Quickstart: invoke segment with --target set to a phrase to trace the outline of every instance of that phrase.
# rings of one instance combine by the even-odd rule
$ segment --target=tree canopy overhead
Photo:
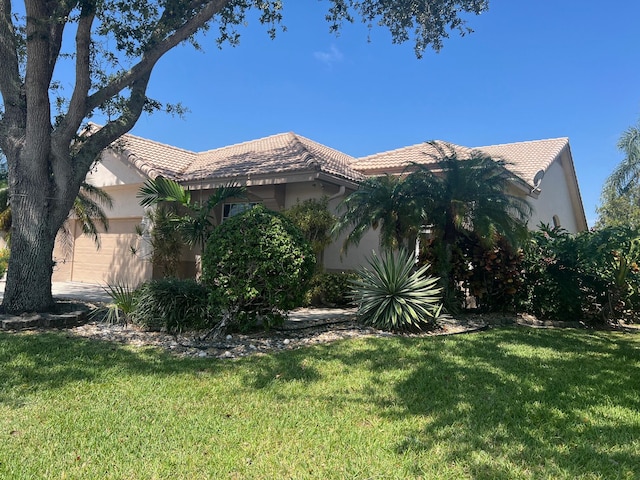
[[[163,55],[179,44],[189,41],[198,47],[195,34],[208,29],[217,31],[218,45],[239,42],[239,27],[245,25],[249,12],[257,12],[259,20],[273,37],[283,21],[283,0],[23,0],[0,0],[0,149],[7,156],[10,200],[13,214],[12,251],[3,305],[10,311],[45,310],[53,304],[51,293],[52,254],[56,232],[66,218],[84,178],[101,151],[131,129],[144,111],[172,108],[146,96],[152,70]],[[413,41],[416,54],[420,56],[428,46],[438,51],[450,31],[469,32],[464,16],[488,10],[488,0],[325,0],[330,31],[338,31],[344,23],[359,19],[370,25],[388,27],[394,42]],[[61,62],[71,62],[74,75],[72,90],[67,95],[58,87]],[[109,119],[101,129],[85,130],[88,120],[101,112]]]
[[[606,181],[601,194],[601,204],[597,209],[599,218],[596,224],[597,228],[612,226],[630,226],[634,228],[640,228],[640,121],[637,125],[629,127],[620,137],[617,144],[617,149],[624,154],[624,158],[616,167]]]

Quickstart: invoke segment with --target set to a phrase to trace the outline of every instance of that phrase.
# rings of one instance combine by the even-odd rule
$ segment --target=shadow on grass
[[[343,342],[245,359],[235,362],[205,359],[178,359],[156,349],[130,349],[117,344],[70,337],[62,333],[0,334],[0,402],[17,406],[32,392],[59,388],[69,383],[86,381],[101,382],[121,372],[148,375],[196,374],[203,371],[214,376],[227,371],[241,376],[244,386],[255,390],[271,388],[279,395],[290,395],[291,389],[280,389],[278,384],[300,382],[305,388],[295,390],[295,395],[314,395],[330,409],[340,409],[348,404],[363,403],[376,415],[404,425],[392,448],[397,456],[413,461],[413,477],[430,477],[424,462],[430,456],[445,464],[461,464],[472,478],[555,477],[640,478],[640,337],[630,335],[569,330],[540,330],[512,328],[454,337],[406,338],[380,338]],[[341,377],[340,382],[321,383],[330,376]]]
[[[606,478],[640,478],[640,423],[638,415],[640,408],[640,343],[636,337],[569,330],[564,331],[505,329],[479,335],[456,338],[453,344],[432,342],[422,345],[422,359],[414,363],[410,375],[395,387],[402,409],[389,415],[412,416],[425,419],[420,428],[407,432],[397,445],[397,453],[429,454],[445,448],[444,462],[465,462],[472,478],[513,478],[515,472],[546,476],[578,477],[588,475]],[[414,474],[421,475],[420,465],[416,462]]]
[[[8,403],[18,407],[28,393],[59,388],[69,383],[88,381],[102,381],[117,372],[140,374],[169,375],[185,373],[195,373],[211,366],[193,359],[178,359],[155,348],[131,349],[115,342],[90,340],[71,336],[62,332],[37,332],[8,333],[0,332],[0,403]]]
[[[425,458],[438,457],[443,464],[462,464],[469,477],[490,479],[526,477],[565,478],[640,478],[640,336],[577,330],[540,330],[525,328],[503,328],[475,334],[450,337],[369,339],[358,342],[342,342],[270,356],[246,383],[256,388],[266,388],[279,379],[315,381],[328,373],[322,368],[320,373],[305,365],[320,362],[338,363],[339,375],[368,375],[368,384],[362,389],[326,392],[324,403],[337,410],[351,403],[371,404],[388,419],[415,425],[402,432],[394,448],[399,457],[413,459],[412,476],[429,478],[431,472],[425,468]]]

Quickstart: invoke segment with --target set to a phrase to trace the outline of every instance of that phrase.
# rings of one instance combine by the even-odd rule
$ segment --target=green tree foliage
[[[524,247],[524,267],[525,275],[523,287],[519,289],[518,297],[520,308],[539,317],[559,320],[609,321],[624,318],[630,320],[636,319],[640,306],[639,288],[640,284],[640,231],[622,226],[582,232],[572,235],[562,229],[542,225],[539,231],[532,233],[531,239]]]
[[[625,155],[621,162],[614,170],[607,181],[607,185],[610,185],[620,193],[624,192],[630,188],[640,180],[640,124],[630,127],[621,135],[617,145],[618,149]]]
[[[618,149],[624,154],[624,158],[608,178],[603,187],[601,198],[601,204],[597,210],[599,218],[596,224],[596,229],[608,226],[619,226],[626,225],[634,227],[640,227],[640,124],[627,129],[621,136],[617,145]]]
[[[322,269],[322,254],[324,250],[332,241],[332,237],[331,233],[336,223],[336,217],[329,211],[328,204],[328,197],[325,196],[320,199],[308,199],[295,205],[284,213],[300,230],[316,255],[318,268]]]
[[[311,248],[295,225],[283,215],[266,209],[262,206],[257,206],[239,215],[230,218],[212,232],[208,240],[202,262],[203,270],[202,282],[209,290],[212,305],[221,307],[224,314],[223,327],[232,322],[247,327],[262,319],[265,326],[280,322],[285,312],[301,305],[315,266],[315,256]]]
[[[597,208],[598,219],[593,227],[599,229],[610,226],[629,226],[633,228],[640,228],[640,183],[631,184],[621,192],[616,189],[610,182],[606,182],[601,195],[600,204]]]
[[[0,5],[0,148],[7,157],[10,195],[13,209],[13,247],[3,304],[8,311],[41,311],[52,307],[51,282],[52,268],[51,259],[56,234],[69,212],[87,173],[102,150],[133,128],[142,113],[160,110],[179,112],[180,106],[164,105],[146,95],[153,68],[164,55],[179,44],[190,41],[198,48],[199,33],[217,29],[217,44],[238,44],[240,27],[246,25],[253,11],[273,38],[282,19],[283,0],[27,0],[23,2],[4,0]],[[406,0],[326,0],[330,30],[337,31],[343,23],[361,19],[370,25],[380,25],[388,28],[395,43],[413,40],[418,57],[429,47],[439,50],[452,29],[467,34],[466,15],[482,13],[488,9],[488,0],[427,0],[418,2]],[[109,120],[101,129],[85,129],[87,121],[99,113]],[[57,77],[63,72],[73,71],[76,77],[71,81]]]

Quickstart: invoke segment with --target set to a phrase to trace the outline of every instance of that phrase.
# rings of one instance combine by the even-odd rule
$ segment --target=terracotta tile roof
[[[355,182],[361,181],[365,176],[386,173],[401,173],[410,163],[432,164],[439,155],[438,148],[426,142],[356,159],[339,151],[320,144],[302,136],[289,132],[199,153],[186,150],[128,134],[124,135],[112,148],[125,153],[129,161],[144,174],[152,178],[160,175],[180,181],[193,181],[215,179],[249,178],[253,176],[267,176],[287,173],[317,171]],[[535,186],[535,177],[540,170],[545,171],[569,144],[568,137],[470,148],[441,141],[432,142],[445,150],[453,149],[460,159],[467,158],[474,149],[494,157],[503,159],[508,163],[507,168],[531,186]]]
[[[470,148],[439,141],[433,142],[445,149],[450,148],[454,150],[460,159],[467,158],[472,151],[480,151],[493,157],[505,160],[507,169],[533,187],[535,185],[534,178],[540,170],[546,170],[549,166],[568,145],[567,137],[547,140],[530,141],[499,145]],[[359,158],[351,166],[365,174],[398,173],[413,162],[427,165],[432,163],[439,154],[438,150],[428,142]]]
[[[457,145],[441,141],[434,141],[436,145],[426,142],[393,150],[375,154],[357,159],[351,166],[357,170],[368,175],[386,173],[399,173],[413,163],[426,165],[433,164],[440,155],[437,147],[441,148],[446,152],[452,150],[457,154],[459,158],[467,158],[471,152],[471,149]]]
[[[362,174],[354,170],[350,165],[355,159],[345,154],[290,132],[199,153],[196,160],[189,166],[182,176],[182,180],[189,181],[209,179],[260,176],[298,172],[319,171],[356,182],[364,178]]]
[[[114,144],[113,149],[117,151],[122,151],[133,165],[144,174],[151,178],[162,176],[176,180],[180,179],[180,176],[186,169],[196,158],[196,153],[129,134],[126,134]]]
[[[495,158],[500,158],[508,162],[507,168],[531,186],[536,186],[535,178],[538,172],[547,170],[547,169],[569,144],[569,139],[565,137],[561,138],[531,141],[479,147],[475,148]]]
[[[300,172],[318,171],[354,182],[364,180],[364,175],[352,168],[351,163],[355,161],[353,157],[293,133],[285,133],[199,153],[178,148],[129,134],[125,135],[112,146],[113,150],[123,152],[130,163],[148,177],[155,178],[159,175],[179,181],[194,181],[212,179],[226,179],[245,178]]]

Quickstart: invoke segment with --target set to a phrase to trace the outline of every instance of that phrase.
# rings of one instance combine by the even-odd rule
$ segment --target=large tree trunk
[[[27,312],[41,312],[50,310],[54,304],[51,291],[51,280],[53,264],[52,258],[55,236],[51,231],[48,219],[42,217],[41,213],[35,208],[28,208],[19,216],[26,217],[31,217],[29,221],[35,222],[30,227],[26,226],[24,220],[16,222],[14,212],[11,252],[3,304],[6,311],[18,313]]]
[[[11,250],[3,305],[6,311],[18,313],[50,310],[54,306],[51,290],[51,280],[53,264],[52,257],[56,234],[67,215],[75,196],[55,187],[54,179],[49,168],[51,152],[49,138],[45,137],[38,142],[34,141],[15,152],[17,159],[9,153],[8,158],[11,179],[9,188],[12,213],[12,229]]]

